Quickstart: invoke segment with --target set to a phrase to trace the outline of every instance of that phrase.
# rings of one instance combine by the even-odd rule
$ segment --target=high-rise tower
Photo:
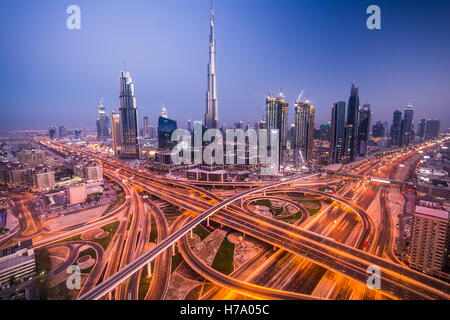
[[[120,94],[119,98],[120,102],[120,118],[121,140],[120,157],[134,159],[139,158],[138,130],[137,113],[136,101],[134,91],[134,85],[129,72],[122,71],[120,81]]]
[[[399,144],[400,140],[400,134],[401,126],[402,118],[401,120],[402,115],[401,111],[397,109],[397,110],[394,111],[393,116],[393,120],[392,125],[390,131],[391,142],[391,146],[396,146]]]
[[[120,129],[120,115],[117,111],[113,110],[111,116],[111,124],[113,141],[113,145],[114,155],[118,155],[120,151],[121,140]]]
[[[97,126],[97,137],[99,141],[103,140],[109,137],[109,120],[106,114],[105,107],[104,109],[103,103],[103,99],[101,99],[99,103],[98,110],[98,116],[96,124]]]
[[[371,123],[371,114],[370,105],[368,104],[364,104],[362,108],[359,111],[359,115],[358,138],[358,154],[361,156],[365,156],[367,152],[368,143]]]
[[[355,157],[357,150],[357,141],[359,114],[359,88],[356,88],[354,84],[352,84],[351,91],[348,103],[346,128],[345,135],[346,135],[345,142],[345,153],[348,160],[353,161]]]
[[[343,158],[345,154],[345,102],[341,101],[332,104],[331,128],[330,129],[330,163],[336,163],[340,162]]]
[[[278,130],[279,134],[279,138],[278,142],[279,146],[279,159],[282,163],[283,159],[283,155],[286,148],[287,141],[288,121],[288,103],[284,100],[284,96],[281,92],[279,99],[269,93],[269,95],[266,100],[266,128],[268,132],[268,145],[271,145],[272,141],[270,139],[270,132],[273,130]]]
[[[307,102],[305,104],[299,101],[295,103],[295,118],[294,141],[294,162],[299,165],[300,163],[304,165],[311,160],[313,144],[314,118],[315,111],[314,107]]]
[[[214,17],[214,13],[213,4],[211,0],[211,10],[210,27],[209,50],[208,77],[207,89],[206,96],[206,102],[205,125],[206,128],[218,128],[218,121],[219,123],[218,114],[217,85],[216,84],[216,49]]]

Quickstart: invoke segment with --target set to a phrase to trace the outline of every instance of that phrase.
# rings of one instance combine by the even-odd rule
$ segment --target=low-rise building
[[[31,183],[33,190],[38,192],[49,191],[55,188],[55,173],[51,168],[43,166],[38,166],[31,171]]]
[[[43,150],[39,149],[35,149],[29,150],[25,149],[18,152],[17,157],[18,161],[23,164],[27,164],[30,168],[33,168],[40,165],[44,165],[46,157],[45,158],[45,153]]]
[[[0,250],[0,286],[8,283],[12,280],[16,280],[21,279],[34,274],[36,269],[34,249],[33,248],[32,240],[22,241],[13,246],[1,249]]]
[[[67,199],[70,205],[80,204],[85,202],[87,198],[87,191],[86,184],[82,183],[70,186],[66,189],[67,197]]]

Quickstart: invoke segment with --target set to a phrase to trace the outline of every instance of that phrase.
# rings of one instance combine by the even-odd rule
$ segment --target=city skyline
[[[138,123],[142,123],[142,116],[148,116],[151,125],[155,125],[161,101],[166,101],[173,118],[180,122],[184,128],[188,119],[203,119],[202,103],[196,102],[206,88],[204,78],[205,51],[208,30],[207,25],[208,18],[195,20],[196,33],[195,37],[178,26],[189,17],[209,15],[209,2],[202,3],[187,1],[173,1],[164,6],[156,1],[154,7],[164,11],[158,11],[159,20],[169,12],[178,17],[182,10],[188,8],[184,13],[184,19],[179,20],[176,30],[170,30],[171,35],[178,35],[177,40],[183,39],[182,44],[192,43],[192,49],[177,57],[180,61],[173,61],[173,71],[182,64],[188,64],[191,71],[195,68],[196,80],[191,82],[192,78],[188,77],[184,87],[172,86],[168,83],[169,73],[165,72],[165,77],[153,77],[152,73],[143,71],[162,62],[167,70],[169,61],[147,61],[141,66],[142,56],[134,60],[135,51],[139,49],[149,49],[149,44],[142,44],[140,37],[147,32],[151,34],[152,30],[141,31],[133,29],[137,34],[132,38],[135,45],[128,50],[122,49],[118,50],[117,59],[102,44],[97,48],[99,53],[94,57],[88,59],[84,56],[88,51],[83,46],[79,48],[81,56],[77,57],[73,56],[73,52],[67,52],[54,61],[47,61],[53,53],[48,50],[58,45],[59,51],[81,45],[94,40],[111,45],[111,39],[107,36],[113,29],[99,37],[91,25],[95,25],[88,14],[89,9],[104,18],[104,13],[100,12],[103,4],[91,5],[84,2],[79,3],[85,20],[81,30],[70,31],[61,27],[62,30],[45,30],[67,39],[57,39],[53,45],[39,47],[37,55],[29,57],[16,57],[12,60],[24,62],[31,68],[25,73],[20,66],[15,66],[23,72],[14,73],[15,78],[3,86],[6,104],[15,106],[14,111],[8,110],[8,122],[4,121],[0,123],[1,129],[44,128],[53,125],[62,125],[70,127],[96,126],[90,119],[94,118],[96,102],[100,96],[104,96],[107,114],[118,107],[116,84],[110,85],[117,77],[121,56],[127,56],[128,68],[141,89],[137,91],[139,115]],[[403,69],[405,74],[401,75],[399,66],[392,65],[393,57],[388,65],[390,69],[384,71],[384,75],[375,72],[377,82],[370,86],[372,76],[350,75],[356,71],[349,70],[342,76],[335,68],[328,71],[333,74],[336,79],[340,78],[338,82],[333,81],[333,88],[329,89],[331,74],[318,80],[319,72],[309,76],[294,76],[284,69],[310,68],[307,57],[299,62],[293,62],[293,51],[298,45],[286,44],[286,54],[292,57],[285,62],[272,65],[276,55],[264,54],[260,51],[252,50],[245,46],[239,53],[240,61],[231,61],[231,56],[235,57],[235,49],[240,46],[233,39],[239,40],[239,35],[235,33],[236,29],[227,19],[231,11],[237,4],[233,3],[225,5],[219,1],[214,2],[217,21],[216,32],[219,39],[218,52],[218,89],[221,108],[219,116],[222,123],[229,125],[237,120],[261,121],[258,109],[264,107],[264,99],[268,91],[275,91],[282,88],[288,102],[293,106],[293,101],[300,90],[304,90],[316,108],[316,127],[321,123],[329,122],[332,101],[346,100],[346,93],[351,82],[355,82],[361,89],[361,104],[371,103],[374,120],[389,120],[394,109],[403,108],[412,103],[415,109],[415,125],[424,117],[441,119],[443,129],[449,125],[442,116],[446,106],[446,93],[443,89],[448,83],[448,75],[442,74],[446,61],[442,61],[437,57],[425,55],[428,59],[420,60],[426,70],[417,70],[420,54],[409,56],[408,63],[398,61],[397,65],[414,66],[414,70]],[[365,36],[374,45],[387,41],[379,38],[392,38],[391,32],[399,32],[404,29],[390,20],[393,13],[400,14],[396,5],[380,4],[384,14],[383,27],[379,32],[367,30],[364,26],[366,16],[363,9],[364,5],[358,4],[357,8],[350,6],[341,9],[337,12],[353,16],[359,7],[361,12],[359,16],[360,26],[354,30],[356,36]],[[89,64],[95,63],[104,58],[109,62],[101,64],[101,71],[108,65],[116,65],[104,73],[96,72],[92,79],[83,78],[84,83],[73,76],[81,72],[74,72],[73,67],[83,60],[82,70]],[[68,61],[74,61],[66,66],[69,74],[65,82],[56,85],[62,89],[52,96],[45,90],[61,76],[67,77],[61,70],[56,70],[59,63]],[[432,27],[428,26],[421,31],[419,39],[430,41],[436,46],[439,42],[442,52],[436,55],[444,54],[449,48],[447,43],[438,41],[439,34],[432,37],[427,33]],[[252,18],[256,24],[261,23],[249,9],[250,0],[242,5],[240,14],[235,17],[240,23],[248,25],[248,21],[240,15],[249,14],[248,19]],[[45,88],[38,93],[36,88],[31,86],[31,81],[37,74],[35,69],[42,69],[39,73],[51,71],[51,75],[46,73],[48,81],[34,85]],[[328,10],[334,6],[326,2],[316,6],[306,2],[305,6],[314,8],[312,15],[321,11],[325,18],[330,14]],[[386,98],[385,91],[391,89],[389,73],[395,73],[399,81],[396,90],[392,90],[391,97]],[[260,60],[263,55],[268,67],[256,71],[255,67],[262,68],[254,62],[249,64],[250,54],[256,54],[253,60]],[[29,40],[14,45],[12,49],[35,48],[37,44]],[[286,6],[277,7],[277,13],[288,14],[287,9],[298,6],[292,2],[286,1]],[[322,70],[329,66],[327,61],[319,58],[311,60],[316,67],[320,66]],[[24,80],[23,91],[28,94],[18,96],[13,93],[21,87],[14,84],[20,79]],[[4,62],[11,60],[11,52],[6,52],[1,60],[7,71],[12,68]],[[39,28],[55,27],[56,21],[52,18],[49,23],[37,26],[38,32],[42,32]],[[262,45],[261,36],[254,38],[247,38],[247,42],[251,42],[255,45]],[[52,16],[59,7],[43,2]],[[274,75],[260,81],[261,73],[266,69]],[[283,40],[268,39],[274,43],[284,40],[285,35],[282,28],[271,32],[280,32],[280,36]],[[351,59],[335,59],[341,63],[341,67],[350,65]],[[103,81],[107,75],[107,81],[92,89],[92,82]],[[273,4],[262,1],[259,6],[270,9]],[[289,114],[289,123],[293,122],[294,112],[291,106]],[[25,25],[19,25],[13,32],[23,32]],[[47,116],[48,120],[44,120],[42,116],[36,115],[37,109]],[[237,73],[236,68],[244,64],[243,73]],[[419,7],[421,5],[413,3],[406,11]],[[159,31],[164,32],[171,28],[164,24]],[[254,28],[246,28],[246,32],[253,31],[251,35],[257,35]],[[171,87],[177,87],[171,94],[164,92]],[[160,54],[167,49],[168,42],[162,46]],[[46,115],[45,109],[53,108],[54,112]],[[443,22],[438,13],[435,24]],[[312,52],[318,50],[315,46],[307,45]],[[383,61],[369,61],[375,65],[381,65]],[[78,90],[81,94],[74,98],[72,92]],[[118,9],[122,6],[112,3],[112,9]],[[291,34],[295,28],[290,21],[289,28]],[[311,35],[317,33],[316,29],[310,26]],[[418,71],[417,76],[411,79],[412,71]],[[376,53],[367,52],[368,60]],[[371,67],[367,66],[365,74],[370,74]],[[363,61],[353,61],[357,67]],[[186,75],[187,68],[183,67],[181,71]],[[147,5],[137,1],[138,7]],[[336,58],[344,54],[338,50]],[[434,72],[431,82],[426,80]],[[60,18],[64,21],[66,15],[60,14]],[[426,95],[417,89],[421,86]],[[31,62],[39,60],[39,66]],[[115,74],[114,78],[110,80],[110,74]],[[324,24],[331,23],[326,18]],[[232,69],[235,77],[230,77]],[[349,34],[340,34],[345,38]],[[176,97],[183,97],[179,102]],[[403,44],[412,45],[409,41]],[[61,104],[67,107],[56,107]],[[437,6],[445,7],[444,3]],[[125,27],[128,32],[131,27]],[[179,40],[175,45],[181,45]],[[154,84],[159,79],[164,80]],[[382,87],[380,82],[386,82]],[[429,107],[430,102],[435,106]],[[12,10],[14,5],[9,4]],[[33,101],[26,102],[29,98]],[[197,64],[201,60],[201,66]],[[255,77],[251,81],[249,77]],[[302,58],[303,53],[298,57]],[[427,11],[427,15],[432,13]],[[149,81],[154,85],[149,85]]]
[[[0,98],[3,106],[0,118],[0,300],[141,300],[170,319],[179,317],[210,318],[279,316],[285,305],[272,306],[272,300],[307,301],[383,300],[393,305],[399,300],[450,300],[450,120],[446,115],[450,98],[450,42],[445,31],[450,29],[450,2],[386,1],[374,4],[365,0],[209,0],[57,1],[9,0],[1,9]]]

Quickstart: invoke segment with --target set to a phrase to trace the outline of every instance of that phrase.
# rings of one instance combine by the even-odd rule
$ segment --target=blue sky
[[[338,100],[347,101],[352,81],[359,87],[361,103],[371,103],[374,114],[373,120],[392,120],[393,109],[411,104],[415,105],[415,119],[426,116],[441,119],[443,127],[449,127],[450,77],[450,21],[447,16],[450,11],[450,1],[393,1],[269,0],[215,0],[218,86],[220,121],[230,124],[236,121],[260,120],[267,91],[277,92],[282,88],[291,105],[290,115],[293,119],[293,101],[303,89],[317,109],[316,125],[329,121],[331,103]],[[209,0],[38,0],[3,0],[0,15],[0,109],[0,129],[45,128],[51,125],[64,125],[70,127],[95,126],[97,103],[102,96],[108,112],[118,108],[118,86],[123,57],[127,59],[127,65],[134,81],[141,126],[143,115],[149,116],[151,124],[156,124],[163,101],[167,107],[169,116],[185,127],[187,119],[202,120],[205,108],[206,72],[208,58]],[[66,25],[66,8],[74,3],[81,8],[82,30],[67,30]],[[373,3],[381,7],[381,30],[367,30],[365,9]]]

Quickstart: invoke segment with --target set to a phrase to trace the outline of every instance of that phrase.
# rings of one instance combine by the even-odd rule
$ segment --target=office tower
[[[56,137],[56,129],[55,127],[51,127],[47,130],[49,131],[49,135],[50,139],[55,139]]]
[[[426,124],[425,133],[425,139],[435,139],[439,137],[440,129],[440,121],[438,120],[427,120]]]
[[[104,109],[103,102],[103,98],[102,98],[99,103],[98,110],[98,115],[96,123],[97,127],[97,139],[98,141],[102,141],[106,139],[110,136],[109,133],[109,120],[106,114],[105,107]]]
[[[406,146],[410,144],[413,125],[413,120],[414,110],[413,106],[409,105],[405,108],[404,113],[404,119],[403,129],[401,133],[400,140],[401,140],[399,144],[402,146]]]
[[[359,110],[359,114],[358,137],[358,153],[361,157],[362,156],[366,155],[367,151],[367,148],[369,137],[371,121],[371,114],[370,105],[368,104],[364,104],[362,108]]]
[[[438,204],[427,201],[420,201],[419,205],[416,205],[413,220],[413,225],[411,233],[410,256],[410,268],[430,274],[439,275],[446,262],[449,237],[449,214],[447,211],[440,209]]]
[[[405,119],[402,119],[400,123],[400,127],[399,142],[398,144],[400,147],[404,145],[405,131]]]
[[[273,130],[278,130],[279,134],[279,160],[282,161],[282,156],[286,147],[287,140],[288,122],[288,103],[284,101],[284,97],[281,92],[279,98],[274,97],[270,93],[266,100],[266,126],[268,138],[268,146],[271,143],[270,138],[270,132]]]
[[[117,155],[119,154],[121,142],[120,121],[120,115],[117,111],[113,110],[111,116],[111,126],[112,130],[113,146],[114,154]]]
[[[319,129],[319,139],[322,141],[330,141],[330,137],[331,123],[327,123],[325,124],[321,124],[320,128]]]
[[[386,136],[386,130],[383,122],[379,120],[378,120],[375,125],[372,126],[372,134],[373,138],[382,138]]]
[[[74,132],[74,138],[77,139],[81,139],[81,135],[82,133],[81,129],[75,129]]]
[[[332,104],[331,128],[330,129],[330,163],[336,163],[340,162],[343,158],[345,154],[345,102],[341,101]]]
[[[67,136],[67,128],[66,128],[63,126],[59,126],[58,129],[58,134],[59,138],[63,138]]]
[[[422,118],[418,124],[418,126],[417,135],[420,140],[424,140],[425,133],[425,129],[427,120],[423,118],[423,120]]]
[[[210,32],[209,45],[209,52],[208,75],[208,79],[206,97],[206,112],[204,118],[205,127],[209,129],[210,128],[218,128],[218,121],[219,123],[218,114],[217,85],[216,82],[216,49],[215,30],[214,11],[212,3],[211,4]]]
[[[188,123],[187,130],[190,132],[192,132],[192,122],[189,118]]]
[[[129,72],[122,71],[120,81],[120,105],[119,109],[120,115],[121,143],[119,156],[122,158],[134,159],[139,158],[138,130],[137,113],[136,101],[134,91],[134,85]]]
[[[308,102],[304,103],[300,102],[295,102],[295,121],[294,144],[294,163],[298,165],[302,164],[303,165],[311,161],[313,144],[314,122],[315,109]]]
[[[161,150],[172,150],[176,143],[176,142],[171,142],[172,134],[177,128],[177,123],[176,121],[160,116],[158,122],[158,149]]]
[[[391,141],[391,146],[398,146],[400,142],[400,134],[401,126],[402,118],[401,120],[402,115],[401,111],[397,109],[397,110],[394,111],[393,116],[393,121],[391,127],[390,133]]]
[[[359,105],[359,88],[356,88],[354,84],[352,84],[351,91],[348,103],[347,112],[347,119],[345,129],[345,156],[349,161],[353,161],[357,152],[358,133]]]
[[[157,139],[157,128],[153,126],[149,127],[149,138],[153,140],[156,139]]]
[[[146,115],[143,119],[143,137],[146,138],[149,136],[149,125],[148,118]]]

